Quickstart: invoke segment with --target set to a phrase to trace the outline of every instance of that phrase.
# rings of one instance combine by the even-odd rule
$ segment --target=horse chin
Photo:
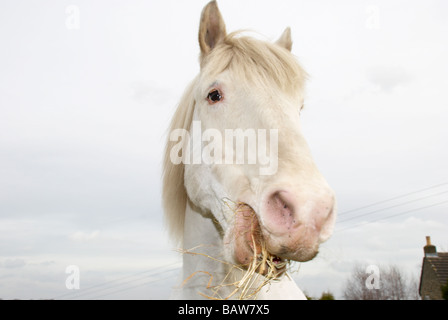
[[[290,251],[286,250],[282,251],[280,248],[280,253],[279,253],[284,259],[301,262],[305,262],[309,261],[313,259],[317,256],[318,252],[318,245],[314,245],[316,246],[302,246],[298,248],[298,249],[294,251]]]

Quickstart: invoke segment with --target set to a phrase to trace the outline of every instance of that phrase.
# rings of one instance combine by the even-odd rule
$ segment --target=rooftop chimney
[[[424,246],[424,249],[425,257],[437,257],[437,251],[435,246],[431,244],[431,241],[430,236],[426,236],[426,246]]]

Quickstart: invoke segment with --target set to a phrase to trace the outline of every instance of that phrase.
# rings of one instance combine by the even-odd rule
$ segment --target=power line
[[[97,289],[89,292],[82,292],[77,295],[67,298],[70,299],[75,299],[94,293],[100,292],[106,290],[113,289],[130,283],[150,277],[158,275],[176,270],[179,267],[175,267],[170,269],[169,269],[159,272],[154,273],[149,275],[145,275],[145,276],[129,280],[129,281],[118,283],[114,285],[108,286],[109,287],[98,288],[109,284],[110,282],[119,281],[120,281],[126,278],[134,277],[136,275],[133,275],[125,277],[115,280],[109,281],[109,283],[106,283],[95,286],[93,286]],[[92,287],[91,287],[85,290],[90,290],[94,288]],[[140,274],[145,273],[143,272],[141,273],[137,273]]]
[[[433,186],[422,189],[404,194],[380,201],[364,206],[353,209],[339,213],[338,216],[342,216],[352,212],[372,207],[381,204],[395,200],[414,194],[430,190],[436,188],[446,185],[448,185],[448,183],[442,183]]]
[[[150,277],[158,276],[178,269],[177,266],[176,268],[172,268],[168,270],[164,270],[160,272],[158,272],[142,278],[135,279],[122,283],[116,285],[111,287],[105,288],[99,291],[107,290],[112,289],[128,284],[137,280],[139,280]],[[135,285],[130,287],[124,288],[122,288],[118,290],[98,295],[89,299],[96,299],[96,298],[108,295],[119,292],[128,290],[144,285],[148,283],[154,282],[165,279],[166,278],[157,278],[159,279],[154,279],[148,282],[143,283]],[[73,298],[78,298],[81,296],[77,296]],[[91,294],[92,292],[88,293],[86,294]]]
[[[352,220],[369,215],[383,211],[393,208],[394,208],[418,201],[439,195],[448,193],[448,191],[444,191],[438,193],[412,200],[391,206],[385,208],[379,209],[351,217],[337,221],[339,223],[341,223]]]
[[[113,294],[119,293],[122,292],[134,289],[138,287],[144,286],[158,281],[166,280],[171,278],[171,276],[167,277],[161,278],[151,280],[147,282],[143,283],[130,287],[125,288],[111,292],[107,293],[97,296],[89,299],[93,300],[96,299]]]
[[[82,290],[82,292],[70,292],[53,298],[51,298],[55,300],[64,297],[72,295],[71,297],[67,297],[67,299],[72,299],[82,297],[80,296],[91,294],[91,293],[113,288],[138,280],[160,274],[175,270],[179,268],[178,266],[165,270],[147,275],[143,277],[138,278],[130,280],[125,282],[114,284],[113,283],[119,282],[123,280],[135,277],[144,274],[155,271],[168,267],[169,267],[179,263],[177,262],[169,264],[166,265],[136,273],[116,279],[92,286]],[[109,286],[104,288],[100,287]],[[113,284],[110,286],[107,285]]]
[[[421,210],[447,203],[448,203],[448,200],[436,203],[426,206],[415,209],[408,210],[400,213],[391,215],[381,218],[356,224],[357,225],[349,226],[338,230],[335,232],[339,233],[346,230],[358,227],[359,226],[365,225],[376,222],[389,219],[392,218]]]
[[[134,279],[125,282],[119,283],[118,284],[103,288],[100,288],[96,290],[88,292],[83,292],[78,295],[75,296],[68,299],[75,299],[94,293],[100,292],[106,290],[112,289],[131,283],[140,280],[151,277],[159,275],[176,270],[179,268],[177,267],[159,272]]]

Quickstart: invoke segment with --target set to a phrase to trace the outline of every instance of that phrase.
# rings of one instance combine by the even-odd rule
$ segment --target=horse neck
[[[207,285],[219,285],[223,281],[229,270],[228,266],[224,261],[223,244],[223,240],[211,217],[205,217],[200,213],[193,209],[188,201],[185,216],[184,234],[183,247],[184,247],[182,276],[184,283],[182,290],[181,297],[185,299],[199,299],[203,298],[199,292],[209,295],[211,291],[207,289]],[[209,283],[210,279],[213,282]]]

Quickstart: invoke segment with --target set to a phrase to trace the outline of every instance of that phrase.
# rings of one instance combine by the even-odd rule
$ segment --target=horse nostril
[[[290,190],[278,190],[269,194],[266,199],[263,207],[261,217],[263,226],[267,228],[271,233],[278,234],[284,232],[288,233],[292,232],[304,224],[318,232],[323,229],[327,229],[327,225],[332,225],[334,218],[334,197],[326,192],[301,193],[297,191],[293,192]]]
[[[295,225],[296,221],[293,202],[288,192],[286,191],[276,191],[269,196],[266,203],[265,208],[266,215],[266,220],[270,221],[274,230],[276,226],[280,226],[285,227],[289,229]]]

